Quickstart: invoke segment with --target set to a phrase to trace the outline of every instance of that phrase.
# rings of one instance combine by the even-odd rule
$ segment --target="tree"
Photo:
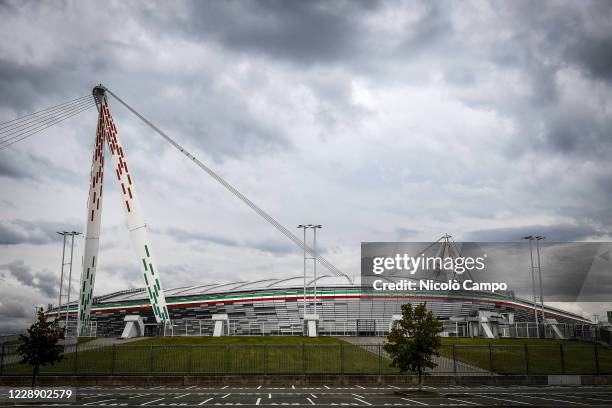
[[[52,365],[62,360],[63,356],[64,347],[57,344],[59,339],[64,339],[64,330],[58,326],[57,320],[47,321],[46,317],[41,308],[37,312],[37,321],[27,329],[27,334],[19,336],[21,343],[17,349],[17,353],[23,358],[19,363],[32,365],[33,369],[32,382],[32,387],[34,387],[37,374],[40,366],[44,366],[48,364]]]
[[[422,372],[427,368],[433,368],[438,365],[433,361],[433,356],[439,357],[439,349],[441,345],[441,338],[440,333],[443,329],[442,323],[427,309],[425,304],[420,304],[413,309],[412,304],[403,304],[402,309],[402,319],[396,322],[391,330],[383,347],[386,352],[391,356],[392,360],[391,366],[399,368],[401,372],[411,371],[418,373],[419,387],[421,386]]]

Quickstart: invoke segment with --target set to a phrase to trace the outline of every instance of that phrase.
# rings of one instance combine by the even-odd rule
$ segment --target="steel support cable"
[[[22,121],[29,118],[33,116],[40,115],[52,110],[59,109],[64,106],[71,104],[80,100],[83,100],[92,96],[90,95],[86,95],[81,97],[47,108],[18,118],[13,119],[9,121],[0,123],[0,129],[2,129],[14,122]]]
[[[78,102],[50,111],[44,113],[39,116],[30,117],[20,122],[16,122],[11,124],[0,131],[0,135],[4,135],[17,132],[21,129],[29,127],[34,124],[48,119],[61,114],[64,112],[92,102],[92,101],[85,99]]]
[[[43,127],[36,129],[31,130],[30,132],[24,135],[18,139],[10,141],[6,141],[0,142],[0,150],[1,150],[23,140],[30,137],[35,134],[65,120],[78,114],[82,112],[92,108],[96,104],[92,104],[74,112],[68,115],[66,115],[51,123],[50,123]]]
[[[93,103],[87,103],[71,109],[61,113],[57,115],[35,124],[31,125],[19,130],[18,132],[12,133],[3,138],[0,138],[0,144],[5,143],[20,137],[33,131],[36,131],[41,128],[46,128],[45,126],[49,124],[53,124],[63,120],[63,118],[72,114],[72,113],[79,112],[84,109],[88,109],[96,105]]]
[[[34,120],[19,126],[15,128],[11,129],[5,133],[0,136],[0,142],[4,140],[8,139],[17,134],[22,134],[40,126],[40,125],[55,121],[57,118],[73,112],[82,108],[91,105],[95,104],[92,99],[91,101],[85,101],[81,103],[62,110],[57,111],[45,117]]]
[[[190,159],[210,176],[217,181],[259,215],[267,221],[286,237],[299,247],[306,250],[311,256],[316,257],[320,263],[337,276],[342,276],[352,283],[352,279],[333,265],[328,260],[321,256],[316,254],[315,251],[285,227],[250,200],[210,168],[190,153],[151,122],[139,113],[119,97],[107,88],[103,88],[119,102],[151,128],[169,143]]]

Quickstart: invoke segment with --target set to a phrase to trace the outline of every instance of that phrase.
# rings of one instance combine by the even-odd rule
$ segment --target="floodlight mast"
[[[99,246],[99,240],[102,204],[102,190],[104,170],[104,143],[108,145],[112,158],[114,169],[114,173],[121,187],[122,203],[133,247],[141,264],[144,269],[143,276],[155,318],[158,323],[164,323],[170,320],[157,266],[152,255],[151,243],[148,239],[147,229],[136,193],[133,178],[128,169],[123,147],[119,139],[118,133],[110,112],[105,88],[100,85],[93,88],[93,93],[99,113],[90,178],[90,186],[87,215],[86,236],[80,290],[78,316],[78,333],[82,334],[84,327],[89,321],[93,299],[93,291]]]
[[[540,338],[539,329],[539,325],[537,309],[536,288],[534,271],[533,248],[533,242],[536,238],[531,235],[527,236],[524,236],[523,239],[529,240],[530,257],[531,267],[532,286],[533,294],[533,300],[534,318],[535,320],[537,337]]]

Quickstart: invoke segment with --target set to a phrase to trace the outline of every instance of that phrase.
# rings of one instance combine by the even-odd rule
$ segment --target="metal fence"
[[[390,366],[390,361],[381,344],[364,345],[342,344],[298,344],[286,345],[240,344],[180,345],[100,345],[85,343],[66,346],[62,361],[54,365],[41,367],[40,375],[248,375],[363,374],[373,375],[400,374],[398,370]],[[444,345],[440,350],[440,356],[434,359],[438,366],[425,372],[430,375],[496,375],[531,374],[612,374],[612,349],[598,344],[576,342],[576,344],[560,343],[556,345]],[[20,364],[15,345],[3,345],[0,358],[0,375],[31,375],[31,366]]]
[[[301,336],[305,334],[302,322],[250,321],[231,319],[228,322],[228,335],[235,336],[245,335],[250,336],[254,335],[271,336],[279,335],[288,336]],[[387,336],[391,327],[389,320],[363,320],[335,321],[320,321],[318,328],[318,334],[324,336],[358,336],[362,335],[375,336]],[[178,336],[212,336],[214,323],[211,319],[177,319],[167,323],[157,330],[151,330],[149,335]],[[537,324],[532,322],[498,324],[499,336],[505,338],[538,338],[538,334],[542,334],[547,338],[556,338],[557,336],[550,325],[539,324],[539,331]],[[555,326],[563,338],[596,341],[604,340],[600,330],[597,325],[577,324],[556,324]],[[442,336],[447,337],[470,337],[468,322],[443,321],[443,329]]]

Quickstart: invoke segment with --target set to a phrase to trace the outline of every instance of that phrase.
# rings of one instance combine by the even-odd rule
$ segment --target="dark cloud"
[[[321,1],[301,2],[290,2],[275,0],[260,0],[262,1],[194,2],[190,3],[190,11],[183,27],[189,33],[199,37],[212,38],[229,48],[251,54],[260,53],[273,58],[278,58],[298,63],[315,63],[326,64],[344,58],[351,58],[363,52],[362,45],[367,38],[362,22],[358,17],[377,8],[379,1],[370,1],[333,3]]]
[[[568,242],[579,241],[591,238],[597,238],[605,235],[605,232],[583,225],[554,225],[550,226],[540,225],[527,225],[522,227],[502,228],[495,228],[483,230],[478,230],[467,232],[464,236],[462,240],[466,241],[481,242],[512,242],[521,240],[523,236],[534,235],[538,235],[545,236],[548,241],[559,242]]]
[[[263,240],[259,241],[249,240],[237,240],[217,235],[199,232],[192,232],[176,228],[170,228],[166,230],[166,234],[172,237],[179,242],[194,242],[211,243],[229,247],[248,248],[263,252],[272,254],[276,256],[282,256],[290,254],[297,253],[297,247],[293,244],[286,241],[272,240]]]
[[[206,242],[228,246],[240,246],[240,244],[235,240],[217,235],[207,233],[199,232],[192,232],[177,228],[169,228],[164,232],[168,235],[172,237],[179,242],[199,241]]]
[[[8,321],[14,319],[27,318],[33,314],[28,310],[21,304],[17,302],[4,300],[0,304],[0,319]]]
[[[35,245],[47,244],[61,241],[61,236],[56,233],[59,231],[79,231],[78,227],[70,222],[64,223],[59,223],[40,221],[36,222],[21,220],[0,220],[0,245],[34,244]]]
[[[410,239],[416,237],[421,231],[414,229],[406,228],[400,227],[402,228],[396,228],[395,232],[397,239],[401,241],[402,240]]]
[[[39,272],[35,272],[21,260],[6,264],[0,265],[0,270],[5,270],[9,272],[11,276],[24,285],[33,288],[38,289],[44,295],[48,297],[54,297],[58,292],[58,287],[59,279],[50,272],[45,270]]]
[[[47,158],[34,153],[15,151],[4,149],[0,151],[0,177],[10,178],[20,180],[30,180],[39,181],[52,179],[58,181],[76,181],[78,174],[70,168],[56,165]]]

